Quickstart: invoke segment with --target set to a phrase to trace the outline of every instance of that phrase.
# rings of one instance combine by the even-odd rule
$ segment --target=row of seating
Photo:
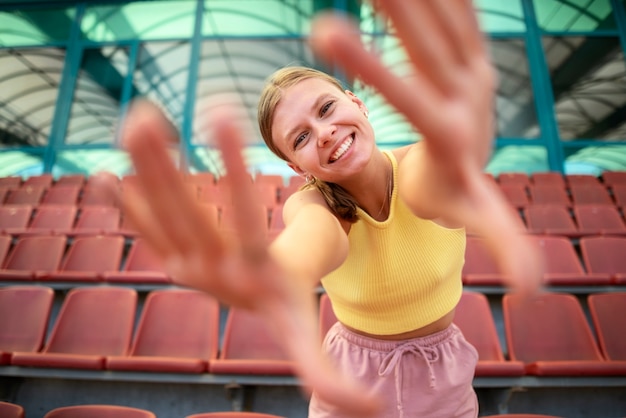
[[[77,405],[55,408],[47,413],[43,418],[83,418],[87,417],[92,418],[156,418],[155,414],[149,410],[125,406],[113,405]],[[184,418],[284,418],[277,415],[253,412],[210,412],[188,415]],[[19,405],[0,401],[0,415],[4,418],[25,418],[24,409]],[[501,414],[497,415],[482,416],[485,418],[562,418],[553,415],[523,414]]]
[[[559,185],[592,184],[602,184],[606,186],[612,186],[618,184],[626,184],[626,171],[604,171],[601,176],[597,176],[588,174],[563,174],[559,172],[537,172],[529,174],[522,172],[504,172],[491,177],[500,184],[521,184],[526,186],[537,185]]]
[[[188,289],[170,288],[151,291],[147,296],[141,313],[137,313],[137,293],[134,289],[111,286],[72,288],[64,299],[49,335],[47,335],[54,291],[46,286],[8,286],[0,289],[0,364],[27,367],[177,373],[196,373],[292,376],[293,366],[274,339],[268,324],[252,312],[232,307],[228,308],[226,322],[222,331],[219,323],[220,307],[218,302],[204,293]],[[515,294],[504,294],[502,304],[507,348],[502,348],[489,302],[483,293],[464,291],[454,320],[480,354],[475,376],[595,376],[626,375],[626,340],[621,319],[626,316],[626,292],[595,293],[586,297],[591,319],[589,324],[580,300],[568,293],[547,293],[530,300]],[[320,337],[337,321],[329,299],[324,292],[319,299]],[[136,315],[139,323],[134,331]]]
[[[129,241],[120,235],[93,235],[70,238],[64,235],[42,235],[24,236],[17,239],[7,235],[0,235],[0,280],[5,282],[18,281],[52,281],[129,283],[143,283],[166,284],[172,282],[162,262],[143,238],[135,238]],[[569,238],[561,236],[538,235],[533,237],[539,249],[543,252],[546,263],[544,280],[547,285],[591,286],[626,285],[626,237],[608,236],[581,237],[576,246]],[[501,273],[481,237],[468,236],[467,241],[465,263],[462,273],[462,279],[465,285],[487,286],[502,286],[504,282]]]

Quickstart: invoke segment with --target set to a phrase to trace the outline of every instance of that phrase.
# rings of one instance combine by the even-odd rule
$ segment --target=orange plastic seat
[[[478,352],[479,358],[475,373],[476,376],[520,376],[524,374],[524,364],[520,361],[510,361],[505,358],[499,339],[494,320],[487,298],[483,293],[464,291],[457,307],[454,322],[460,328],[468,342],[472,344]]]
[[[613,282],[617,284],[622,284],[626,283],[626,237],[597,236],[591,237],[582,237],[579,242],[583,263],[588,272],[610,275]]]
[[[156,418],[156,415],[150,411],[142,409],[124,406],[110,405],[77,405],[75,406],[71,406],[56,408],[48,412],[43,418]]]
[[[579,237],[581,234],[571,214],[566,206],[558,205],[530,205],[523,210],[528,232],[533,234],[550,235],[561,235],[569,237]]]
[[[219,357],[209,364],[210,372],[218,374],[252,374],[275,375],[293,375],[293,365],[275,340],[268,325],[257,315],[249,311],[231,307],[229,311],[223,337],[223,341]]]
[[[579,230],[582,235],[622,235],[626,236],[626,226],[616,206],[612,204],[588,204],[575,206],[573,210],[578,226]]]
[[[15,189],[10,190],[5,200],[5,204],[25,204],[35,206],[37,206],[40,202],[46,189],[45,187],[41,186],[29,186],[23,185],[21,188]]]
[[[587,297],[589,309],[594,326],[597,333],[600,348],[605,358],[612,361],[626,361],[626,334],[624,331],[623,318],[626,318],[626,292],[614,292],[610,293],[600,293],[592,294]]]
[[[184,418],[286,418],[281,416],[269,414],[252,412],[211,412],[209,413],[202,413],[189,415]]]
[[[31,220],[33,209],[32,205],[7,205],[9,204],[0,206],[0,233],[17,235],[25,231]]]
[[[105,271],[103,274],[103,279],[108,282],[133,283],[170,283],[171,279],[162,262],[152,250],[147,242],[141,238],[135,238],[130,248],[123,267],[121,271]]]
[[[20,405],[8,402],[0,401],[0,417],[5,418],[24,418],[25,416],[24,408]]]
[[[106,360],[106,368],[113,370],[129,370],[159,372],[200,373],[208,371],[208,363],[217,357],[219,345],[219,321],[220,309],[218,301],[203,292],[186,289],[167,289],[154,291],[147,296],[131,349],[127,356],[109,356]]]
[[[545,267],[544,276],[544,282],[551,285],[586,285],[593,286],[610,284],[611,278],[610,274],[600,273],[592,273],[585,271],[582,263],[571,240],[565,237],[559,236],[542,235],[535,237],[538,247],[542,252],[544,256]]]
[[[103,280],[106,272],[119,270],[124,249],[124,238],[121,236],[98,236],[88,236],[75,238],[67,251],[67,253],[58,270],[52,271],[48,274],[40,276],[43,280],[66,281],[92,281]]]
[[[52,306],[54,293],[51,288],[40,286],[9,286],[0,289],[0,364],[9,364],[13,353],[17,351],[24,352],[36,352],[41,349],[45,336]]]
[[[507,345],[511,359],[524,362],[527,374],[539,376],[622,375],[626,372],[626,362],[607,362],[602,356],[580,304],[574,295],[562,293],[546,293],[529,300],[518,294],[507,294],[503,296],[503,313]]]
[[[46,275],[57,270],[60,264],[66,248],[67,237],[62,235],[46,236],[20,237],[7,256],[0,270],[0,280],[32,280]]]
[[[113,287],[91,287],[87,288],[74,288],[68,293],[62,305],[47,343],[41,352],[15,352],[11,360],[11,364],[20,366],[89,369],[104,369],[106,356],[125,355],[129,348],[134,323],[137,300],[137,293],[134,289]]]

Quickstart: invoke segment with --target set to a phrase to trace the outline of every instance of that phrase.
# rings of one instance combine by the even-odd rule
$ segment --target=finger
[[[358,31],[346,20],[337,16],[328,14],[322,14],[313,22],[311,41],[312,48],[321,58],[334,65],[339,65],[349,75],[360,78],[363,82],[372,86],[382,94],[392,106],[405,115],[427,137],[431,137],[433,132],[437,132],[440,126],[438,121],[442,118],[439,113],[441,97],[432,86],[417,75],[411,80],[411,85],[394,74],[374,55],[363,48]]]
[[[172,162],[165,144],[172,139],[167,136],[169,128],[162,115],[153,105],[139,102],[134,105],[124,130],[124,142],[129,152],[137,173],[138,182],[152,214],[151,221],[163,230],[163,234],[171,243],[171,247],[183,252],[190,251],[203,243],[212,243],[215,251],[219,250],[215,233],[202,218],[197,202],[190,196],[181,176]],[[199,228],[210,235],[200,237]]]
[[[215,138],[221,150],[222,156],[227,172],[226,181],[232,193],[231,199],[233,203],[235,227],[241,238],[242,247],[244,251],[253,252],[249,254],[254,258],[264,258],[267,254],[266,250],[267,238],[267,217],[258,215],[266,214],[266,210],[263,206],[248,172],[242,154],[243,135],[242,126],[232,122],[236,117],[237,110],[230,106],[224,106],[213,110],[211,118]]]

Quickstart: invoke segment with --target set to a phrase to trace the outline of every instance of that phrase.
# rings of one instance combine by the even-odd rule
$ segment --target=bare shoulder
[[[340,223],[342,228],[346,233],[349,231],[350,223],[336,216],[329,207],[321,193],[315,188],[310,188],[308,189],[300,190],[294,193],[288,198],[283,207],[283,219],[286,226],[293,220],[295,216],[305,208],[309,209],[313,208],[319,210],[308,211],[309,213],[314,214],[316,221],[321,221],[321,217],[331,217]]]
[[[422,142],[418,142],[411,144],[393,149],[392,152],[399,166],[404,161],[406,156],[411,154],[418,153],[422,152],[423,148]]]

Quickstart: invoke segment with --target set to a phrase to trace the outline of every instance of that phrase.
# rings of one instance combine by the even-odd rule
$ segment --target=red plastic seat
[[[98,206],[115,207],[117,206],[117,202],[115,198],[112,194],[106,193],[99,187],[95,187],[87,183],[83,188],[81,194],[79,198],[79,206]]]
[[[23,235],[60,234],[66,235],[72,230],[77,214],[77,208],[72,205],[51,205],[42,205],[38,206],[34,213],[32,220],[26,229],[19,234]],[[14,235],[17,232],[13,231]]]
[[[605,185],[611,186],[619,184],[626,185],[626,170],[624,171],[606,171],[602,173],[602,180]]]
[[[147,297],[130,352],[127,356],[108,356],[106,362],[107,369],[116,370],[130,370],[160,372],[200,373],[208,371],[208,363],[217,357],[219,345],[219,321],[220,309],[219,302],[205,293],[199,291],[184,289],[166,289],[151,292]]]
[[[579,301],[573,295],[561,293],[546,293],[530,300],[518,294],[507,294],[503,296],[503,313],[507,345],[511,359],[524,362],[527,374],[541,376],[613,375],[626,374],[626,362],[607,362],[603,357],[596,342]]]
[[[566,174],[564,177],[566,182],[568,186],[575,185],[596,185],[600,184],[599,178],[594,175],[588,174]]]
[[[575,206],[573,210],[578,226],[580,233],[586,235],[626,235],[626,226],[616,206],[609,204],[589,204]]]
[[[215,184],[215,175],[210,172],[199,172],[195,173],[188,174],[185,178],[185,182],[194,184],[199,185],[211,185]]]
[[[141,238],[135,238],[131,246],[121,271],[107,271],[103,273],[104,280],[108,282],[139,283],[170,283],[171,279],[162,262],[152,250],[147,242]]]
[[[583,263],[588,272],[606,274],[610,275],[613,282],[619,284],[626,284],[626,237],[593,236],[595,237],[582,237],[579,242]]]
[[[517,209],[521,209],[529,205],[530,203],[526,185],[519,183],[504,183],[499,185],[500,189],[506,198],[513,207]]]
[[[142,409],[124,406],[110,405],[78,405],[74,406],[71,406],[56,408],[48,412],[43,418],[156,418],[156,415],[150,411]]]
[[[234,224],[235,220],[234,215],[234,206],[222,206],[221,208],[219,226],[220,229],[229,232],[235,232]],[[258,211],[255,213],[258,218],[259,224],[264,226],[266,235],[269,231],[269,223],[268,208],[265,206],[259,206]]]
[[[613,201],[607,188],[600,184],[571,184],[569,187],[570,192],[574,205],[594,204],[597,205],[612,205]]]
[[[280,188],[284,186],[284,181],[282,175],[274,174],[269,174],[257,173],[253,181],[258,184],[273,184],[276,188]]]
[[[41,186],[28,186],[24,185],[17,189],[13,189],[9,192],[7,197],[5,199],[5,204],[25,204],[35,206],[37,206],[40,202],[46,189],[45,187]]]
[[[61,176],[54,182],[54,186],[67,186],[71,185],[83,187],[87,180],[84,174],[66,174]]]
[[[211,412],[209,413],[202,413],[189,415],[184,418],[286,418],[281,416],[269,414],[250,412]]]
[[[527,173],[517,172],[508,172],[504,173],[500,173],[496,178],[498,183],[502,185],[503,184],[516,184],[526,186],[530,185],[530,178]]]
[[[8,402],[0,401],[0,417],[5,418],[24,418],[25,416],[24,408],[20,405]]]
[[[209,364],[210,372],[218,374],[252,374],[275,375],[294,375],[292,361],[288,360],[282,349],[275,340],[268,325],[254,313],[241,309],[231,307],[228,316],[224,332],[222,345],[219,357]]]
[[[0,267],[2,266],[5,259],[10,249],[12,243],[12,239],[10,236],[6,235],[0,235]]]
[[[617,207],[621,207],[622,208],[626,207],[626,184],[617,184],[612,186],[611,185],[611,190],[614,202]]]
[[[5,177],[0,177],[0,187],[4,187],[17,189],[17,188],[21,187],[23,181],[21,177],[19,176],[3,176]]]
[[[537,172],[530,175],[531,184],[540,185],[552,185],[559,186],[564,188],[567,185],[563,176],[560,172]]]
[[[0,280],[32,280],[43,276],[57,270],[60,264],[66,248],[67,237],[62,235],[55,236],[36,236],[19,238],[7,256],[0,272]]]
[[[571,240],[565,237],[557,236],[544,236],[535,236],[539,249],[543,252],[545,265],[544,274],[544,282],[551,285],[588,285],[592,286],[601,285],[608,285],[611,281],[611,275],[602,273],[590,273],[585,270],[581,261]]]
[[[569,237],[576,237],[580,236],[580,232],[569,210],[566,206],[554,205],[530,205],[523,210],[528,232],[533,234],[550,235],[561,235]]]
[[[18,234],[25,231],[29,224],[30,223],[33,210],[33,206],[29,205],[4,205],[0,207],[0,233],[9,234]]]
[[[463,282],[467,285],[484,285],[499,286],[504,284],[503,278],[491,254],[488,250],[484,243],[484,239],[473,236],[468,236],[466,242],[465,263],[463,267],[462,274]]]
[[[567,190],[565,186],[550,184],[531,184],[528,188],[531,203],[534,205],[555,205],[559,206],[570,207],[572,203]]]
[[[42,205],[48,204],[63,205],[77,205],[79,195],[81,190],[81,186],[77,185],[69,185],[56,185],[48,189],[44,195],[40,203]]]
[[[124,238],[121,236],[86,236],[76,238],[70,246],[64,259],[58,269],[40,277],[45,280],[78,281],[95,281],[103,279],[105,272],[119,270],[124,248]]]
[[[88,205],[81,208],[72,232],[73,235],[86,235],[105,234],[118,233],[119,231],[121,217],[119,208],[111,206]]]
[[[0,205],[3,205],[5,201],[10,189],[9,188],[0,186]]]
[[[54,180],[52,175],[48,173],[43,174],[30,176],[23,181],[22,186],[39,186],[49,188],[52,184]]]
[[[9,364],[13,353],[17,351],[24,352],[36,352],[41,349],[45,336],[52,306],[54,293],[51,288],[40,286],[9,286],[0,289],[0,364]]]
[[[464,291],[456,310],[454,322],[461,330],[468,341],[475,347],[479,354],[479,359],[475,372],[475,376],[520,376],[524,374],[524,364],[519,361],[510,361],[505,358],[499,339],[494,320],[487,298],[483,293]]]
[[[626,318],[626,292],[614,292],[610,293],[598,293],[589,295],[587,299],[590,312],[593,323],[596,330],[601,351],[607,360],[618,361],[626,361],[626,334],[624,330],[623,318]]]
[[[88,288],[74,288],[68,293],[60,310],[49,338],[43,350],[37,353],[25,352],[15,352],[11,360],[11,364],[21,366],[90,369],[104,369],[105,357],[125,355],[129,348],[134,323],[137,300],[137,293],[134,289],[113,287],[90,287]]]

